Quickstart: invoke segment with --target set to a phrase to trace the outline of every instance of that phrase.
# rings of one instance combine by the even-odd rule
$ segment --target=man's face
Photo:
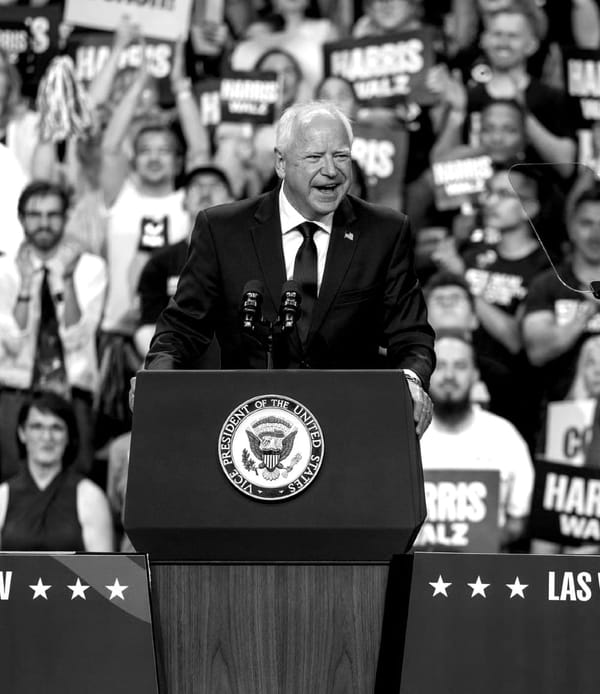
[[[44,253],[51,251],[59,242],[63,236],[65,223],[65,214],[62,199],[58,196],[52,195],[34,196],[27,201],[21,219],[26,238],[33,247]]]
[[[500,103],[489,106],[482,112],[480,138],[481,144],[494,162],[503,163],[514,159],[523,152],[525,145],[525,135],[521,116],[515,108],[507,104]]]
[[[586,262],[595,265],[600,265],[600,202],[591,201],[585,202],[579,206],[572,217],[568,226],[570,237],[577,255]]]
[[[215,173],[202,173],[194,177],[187,186],[185,196],[184,205],[187,212],[194,217],[202,210],[212,206],[232,201],[227,187],[223,181]]]
[[[350,187],[352,180],[352,169],[350,151],[350,140],[343,123],[332,115],[318,113],[308,123],[296,126],[293,139],[285,153],[276,151],[276,169],[278,176],[284,180],[284,190],[292,205],[308,220],[319,221],[335,210]]]
[[[524,16],[507,12],[502,12],[489,18],[486,29],[482,36],[481,44],[492,67],[501,70],[505,70],[522,65],[537,48],[537,43]]]
[[[526,220],[526,214],[521,203],[522,198],[515,190],[512,185],[507,171],[502,171],[493,175],[487,183],[486,191],[483,197],[483,217],[485,225],[501,231],[515,229]],[[517,173],[513,173],[515,185],[519,186],[521,176]]]
[[[367,7],[366,12],[376,26],[385,31],[391,31],[403,29],[403,25],[414,19],[416,12],[415,5],[417,4],[415,0],[369,0]]]
[[[464,409],[468,406],[471,388],[478,380],[478,372],[474,365],[472,348],[462,340],[454,337],[443,337],[436,342],[435,348],[437,360],[436,367],[431,377],[430,394],[434,405],[442,411],[454,411]]]
[[[135,170],[142,182],[151,185],[161,185],[174,180],[177,170],[177,156],[175,148],[174,138],[165,132],[155,131],[151,131],[143,133],[137,140],[135,156]]]
[[[471,302],[465,289],[458,285],[437,286],[427,294],[426,301],[429,321],[434,330],[453,329],[468,331],[474,330],[477,326],[477,319]]]

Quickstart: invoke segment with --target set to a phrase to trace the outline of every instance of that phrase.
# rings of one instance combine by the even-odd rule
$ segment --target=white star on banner
[[[38,597],[42,597],[47,600],[48,599],[46,593],[48,589],[52,587],[51,585],[44,585],[41,576],[38,580],[37,584],[28,586],[33,590],[34,594],[32,599],[37,599]]]
[[[79,577],[74,585],[68,585],[67,587],[72,591],[72,595],[71,600],[76,599],[74,598],[79,597],[85,600],[86,599],[85,592],[89,587],[89,585],[84,586],[81,582]]]
[[[485,598],[487,597],[485,591],[489,586],[491,584],[483,584],[479,575],[475,583],[468,583],[467,585],[472,588],[471,598],[475,597],[476,595],[480,595]]]
[[[109,600],[113,600],[113,598],[118,597],[124,600],[123,592],[129,587],[126,585],[121,585],[116,577],[114,584],[104,586],[111,592]]]
[[[524,590],[528,587],[528,584],[524,584],[520,583],[519,577],[517,576],[512,584],[505,584],[511,591],[510,597],[511,599],[516,596],[518,596],[524,599],[525,598],[524,594]]]
[[[443,595],[448,598],[447,589],[453,583],[449,582],[445,582],[440,574],[436,582],[428,582],[434,588],[433,597],[439,594]]]

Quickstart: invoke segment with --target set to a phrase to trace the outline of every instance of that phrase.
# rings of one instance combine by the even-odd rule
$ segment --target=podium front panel
[[[409,547],[426,515],[420,454],[412,414],[412,403],[402,374],[394,371],[163,371],[143,372],[138,375],[126,510],[126,527],[136,549],[149,552],[153,560],[189,559],[235,561],[385,561]],[[226,476],[218,456],[219,435],[230,414],[248,399],[276,395],[294,399],[313,414],[323,432],[324,458],[317,476],[302,492],[280,501],[257,501],[238,490]]]

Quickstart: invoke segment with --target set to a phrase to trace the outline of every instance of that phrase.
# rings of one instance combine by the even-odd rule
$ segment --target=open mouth
[[[326,195],[335,193],[340,185],[338,184],[335,183],[331,184],[314,186],[316,190],[322,194]]]

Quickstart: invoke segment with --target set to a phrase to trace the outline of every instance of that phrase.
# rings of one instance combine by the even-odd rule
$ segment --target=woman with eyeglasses
[[[108,503],[102,491],[97,485],[74,470],[71,465],[76,457],[79,437],[74,413],[70,403],[55,393],[45,392],[35,395],[23,405],[18,415],[17,438],[23,464],[22,471],[0,486],[0,549],[5,550],[34,551],[82,551],[105,552],[113,551],[113,525]]]

